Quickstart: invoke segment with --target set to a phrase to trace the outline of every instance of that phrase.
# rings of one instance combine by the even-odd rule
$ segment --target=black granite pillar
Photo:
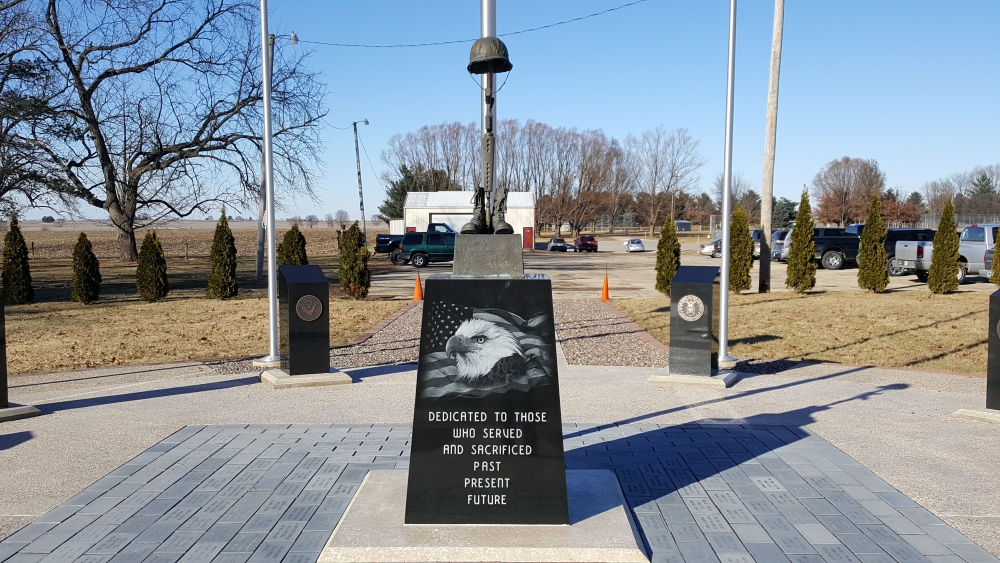
[[[688,375],[711,376],[713,369],[718,369],[719,306],[719,286],[718,276],[720,268],[715,266],[680,266],[671,283],[670,344],[669,373],[673,375]]]
[[[281,369],[290,375],[330,373],[329,286],[329,282],[319,267],[314,265],[279,266],[279,349],[281,357]]]
[[[6,351],[5,324],[4,295],[0,290],[0,408],[5,408],[9,406]]]
[[[1000,289],[990,295],[989,304],[988,356],[987,375],[987,389],[986,408],[1000,410]]]

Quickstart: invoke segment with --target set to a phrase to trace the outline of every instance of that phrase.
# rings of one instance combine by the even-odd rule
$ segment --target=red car
[[[581,252],[585,251],[594,252],[598,252],[598,243],[596,239],[593,235],[579,235],[574,242],[575,252]]]

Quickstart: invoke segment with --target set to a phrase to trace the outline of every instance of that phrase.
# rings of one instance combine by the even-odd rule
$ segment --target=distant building
[[[472,219],[472,191],[442,191],[438,192],[409,192],[404,204],[403,221],[405,231],[425,231],[429,223],[445,223],[457,231]],[[520,234],[525,248],[533,248],[534,235],[535,205],[534,193],[529,192],[509,192],[505,219],[514,229],[515,234]]]
[[[676,231],[692,231],[692,225],[691,221],[683,220],[675,220],[675,225]]]

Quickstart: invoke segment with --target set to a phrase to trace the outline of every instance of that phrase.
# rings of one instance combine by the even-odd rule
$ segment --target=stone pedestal
[[[719,268],[714,266],[680,266],[671,284],[670,337],[670,356],[669,361],[670,373],[675,375],[712,376],[712,370],[718,369],[719,321],[719,285],[718,278]]]
[[[15,405],[9,403],[7,374],[6,351],[5,324],[4,295],[0,290],[0,422],[32,417],[42,414],[37,408],[29,405]]]
[[[314,265],[279,266],[279,333],[280,369],[290,376],[330,373],[329,287],[329,283],[319,267]]]
[[[1000,289],[990,295],[989,302],[988,358],[987,373],[987,385],[986,408],[1000,410]]]
[[[407,525],[403,517],[407,472],[395,470],[375,470],[369,472],[320,556],[318,563],[360,562],[592,562],[649,563],[614,472],[606,470],[570,470],[565,472],[565,486],[568,492],[569,525],[545,526],[511,525],[507,526]]]

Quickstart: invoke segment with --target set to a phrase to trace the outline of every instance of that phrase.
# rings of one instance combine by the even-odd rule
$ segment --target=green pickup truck
[[[401,263],[408,261],[418,268],[422,268],[431,262],[445,262],[454,260],[455,233],[439,232],[423,233],[411,232],[404,235],[401,242],[401,250],[398,257]]]

